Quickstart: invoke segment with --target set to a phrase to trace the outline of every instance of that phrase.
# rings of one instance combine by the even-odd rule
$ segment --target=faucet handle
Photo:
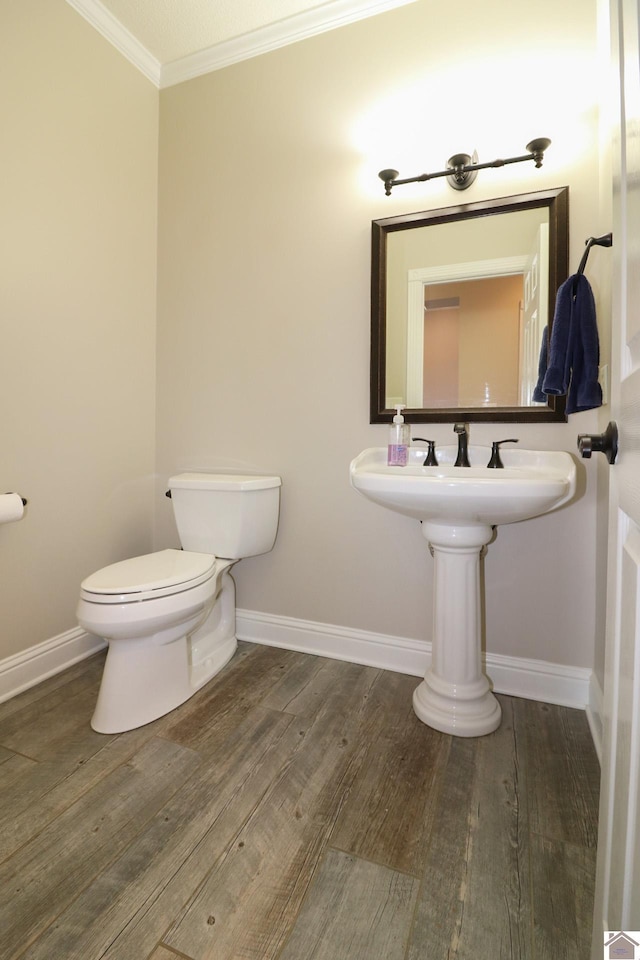
[[[520,440],[512,438],[494,442],[492,444],[492,451],[491,458],[487,466],[489,468],[504,468],[504,465],[500,457],[499,449],[501,444],[506,443],[516,443]]]
[[[427,443],[428,447],[427,455],[423,463],[423,466],[437,466],[438,464],[435,448],[436,441],[427,439],[420,437],[414,437],[412,442],[419,441]]]

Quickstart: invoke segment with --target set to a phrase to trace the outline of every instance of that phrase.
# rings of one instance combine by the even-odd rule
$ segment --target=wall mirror
[[[551,397],[536,403],[533,396],[545,327],[551,328],[557,288],[568,277],[568,187],[560,188],[372,221],[371,423],[391,421],[396,403],[406,404],[405,417],[409,422],[489,421],[548,422],[565,421],[565,397]]]

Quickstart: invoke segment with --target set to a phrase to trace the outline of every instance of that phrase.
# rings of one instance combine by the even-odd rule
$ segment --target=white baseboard
[[[101,649],[106,645],[104,641],[87,633],[79,627],[65,632],[17,654],[0,661],[0,703],[60,672]]]
[[[431,645],[423,641],[246,610],[237,610],[236,626],[238,639],[376,667],[419,677],[423,675],[430,662]],[[524,658],[490,654],[486,655],[485,668],[496,692],[586,710],[597,750],[601,741],[602,694],[591,670]],[[10,698],[105,647],[104,641],[76,627],[0,662],[0,703]]]
[[[431,657],[431,645],[422,641],[245,610],[238,610],[236,625],[238,639],[284,648],[376,667],[415,676],[423,676]],[[560,665],[544,661],[488,653],[485,659],[485,668],[496,692],[585,710],[589,702],[591,669]]]

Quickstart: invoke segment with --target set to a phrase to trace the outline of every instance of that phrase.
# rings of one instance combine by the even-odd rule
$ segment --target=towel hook
[[[577,270],[577,275],[582,275],[584,271],[591,248],[596,245],[606,247],[611,247],[613,242],[613,237],[612,233],[609,233],[600,237],[591,237],[586,240],[586,248],[583,255]]]

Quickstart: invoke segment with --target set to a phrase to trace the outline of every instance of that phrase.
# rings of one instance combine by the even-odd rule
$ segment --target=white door
[[[539,358],[543,331],[548,323],[548,310],[549,282],[547,268],[540,269],[541,264],[549,264],[549,225],[541,223],[524,271],[524,308],[522,314],[520,331],[519,398],[520,406],[531,406],[533,393],[538,377]]]
[[[592,958],[603,958],[603,931],[640,931],[640,60],[638,44],[638,0],[610,0],[613,61],[620,80],[620,125],[614,136],[614,163],[612,412],[619,429],[619,455],[610,472],[609,540],[603,754],[596,894]]]

